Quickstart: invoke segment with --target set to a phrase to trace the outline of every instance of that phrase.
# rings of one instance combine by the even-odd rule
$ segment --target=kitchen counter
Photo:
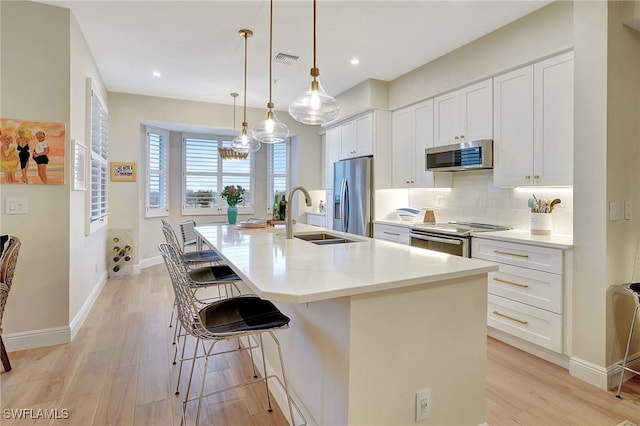
[[[235,227],[213,225],[196,227],[196,231],[225,259],[257,295],[274,301],[303,303],[392,289],[491,272],[496,269],[491,263],[444,254],[335,231],[327,231],[356,241],[351,243],[331,245],[316,245],[297,238],[286,240],[283,229],[252,229],[240,230]],[[299,223],[294,225],[294,233],[321,233],[321,228]]]
[[[304,413],[309,425],[358,425],[377,426],[415,423],[416,391],[429,388],[437,405],[431,413],[430,424],[449,425],[476,425],[486,422],[485,380],[486,348],[487,272],[498,270],[494,263],[443,254],[335,231],[327,232],[359,240],[352,243],[320,246],[297,238],[286,240],[283,229],[238,230],[235,226],[198,226],[195,231],[211,245],[244,280],[249,290],[273,301],[291,320],[289,329],[278,333],[284,355],[292,395]],[[277,354],[273,348],[266,347],[267,370],[277,372]],[[297,223],[294,233],[316,233],[323,229]],[[276,386],[273,393],[280,406],[285,406],[283,395]],[[464,410],[460,410],[460,397],[464,393]]]
[[[474,233],[471,235],[474,237],[519,243],[523,243],[545,247],[564,249],[571,249],[573,246],[573,239],[571,235],[558,234],[546,235],[538,235],[532,234],[527,230],[509,230],[505,231],[498,231]]]

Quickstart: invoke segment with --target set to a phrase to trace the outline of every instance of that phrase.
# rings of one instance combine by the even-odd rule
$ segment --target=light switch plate
[[[609,220],[612,221],[616,221],[620,219],[619,204],[617,201],[611,201],[609,204]]]
[[[630,220],[632,217],[632,205],[631,201],[625,201],[624,204],[624,219],[626,220]]]
[[[27,199],[23,198],[19,198],[7,197],[5,200],[6,206],[5,213],[10,215],[17,214],[27,214],[28,210],[28,204]]]

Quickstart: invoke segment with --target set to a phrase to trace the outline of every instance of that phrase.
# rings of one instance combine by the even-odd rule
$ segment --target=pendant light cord
[[[272,98],[272,86],[273,82],[272,75],[272,60],[273,52],[272,54],[273,36],[273,0],[270,0],[270,23],[269,46],[269,99],[268,108],[270,111],[273,107]]]
[[[247,124],[246,119],[246,114],[247,84],[247,55],[248,37],[248,33],[246,30],[242,33],[245,40],[244,55],[244,91],[243,96],[244,100],[243,119],[243,129],[246,131]]]
[[[316,59],[316,0],[313,0],[313,68],[317,70]],[[315,80],[315,75],[314,78]]]

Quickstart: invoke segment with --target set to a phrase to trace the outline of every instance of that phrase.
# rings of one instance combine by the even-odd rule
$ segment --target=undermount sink
[[[317,245],[321,245],[342,244],[346,243],[357,242],[354,240],[346,239],[344,237],[326,233],[322,233],[302,234],[294,235],[295,238],[301,239]]]

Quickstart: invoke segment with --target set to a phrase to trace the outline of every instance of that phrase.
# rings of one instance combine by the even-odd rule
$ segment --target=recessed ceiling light
[[[359,64],[359,60],[360,59],[355,58],[351,59],[350,63],[353,65],[355,65]]]
[[[155,71],[151,74],[155,77],[161,77],[161,73],[157,71]]]

